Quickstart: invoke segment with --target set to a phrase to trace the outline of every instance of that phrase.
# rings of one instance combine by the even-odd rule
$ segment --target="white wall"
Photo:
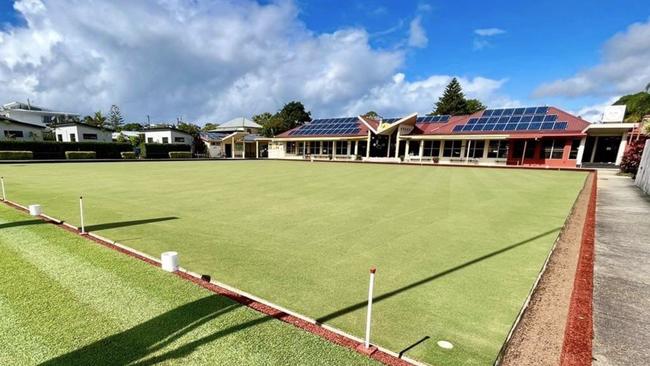
[[[32,127],[25,125],[13,123],[6,123],[0,122],[0,139],[3,140],[30,141],[43,141],[43,128]],[[5,137],[5,131],[20,131],[23,133],[23,137],[9,138]]]
[[[647,140],[644,149],[635,181],[635,184],[643,190],[646,194],[650,194],[650,140]]]
[[[56,141],[67,142],[73,142],[71,134],[74,134],[76,142],[112,142],[112,133],[109,131],[96,129],[94,128],[81,125],[73,125],[69,126],[65,126],[57,127],[54,130]],[[92,134],[97,135],[97,139],[84,139],[83,134]]]
[[[162,138],[168,138],[166,143],[173,144],[182,144],[191,145],[193,141],[191,136],[187,134],[178,131],[172,130],[157,130],[153,131],[144,131],[145,139],[145,143],[165,143]],[[175,138],[184,139],[181,141],[176,141]]]
[[[39,125],[46,126],[43,122],[43,112],[37,111],[8,110],[3,112],[7,117],[23,122],[39,124]]]

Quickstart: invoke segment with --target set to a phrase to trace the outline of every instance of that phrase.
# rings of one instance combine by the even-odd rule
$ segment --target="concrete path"
[[[633,180],[628,177],[616,176],[616,170],[598,170],[598,192],[596,226],[595,268],[594,289],[594,323],[593,364],[598,366],[611,365],[650,365],[650,197],[646,196],[633,184]]]

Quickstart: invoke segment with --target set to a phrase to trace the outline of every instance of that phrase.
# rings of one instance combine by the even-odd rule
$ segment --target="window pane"
[[[577,159],[578,151],[580,144],[580,140],[578,139],[574,139],[572,142],[571,148],[569,156],[569,159],[573,159],[573,160]]]

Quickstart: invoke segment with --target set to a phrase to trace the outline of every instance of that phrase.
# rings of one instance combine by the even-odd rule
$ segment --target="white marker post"
[[[6,201],[5,187],[4,182],[4,177],[0,177],[0,179],[2,190],[2,200],[5,201]]]
[[[83,207],[83,198],[81,195],[79,199],[80,211],[81,229],[81,234],[85,234],[84,220]]]
[[[370,277],[368,297],[367,319],[366,324],[366,328],[364,345],[366,349],[370,349],[370,339],[371,327],[372,305],[374,285],[374,279],[376,270],[375,266],[370,269]]]

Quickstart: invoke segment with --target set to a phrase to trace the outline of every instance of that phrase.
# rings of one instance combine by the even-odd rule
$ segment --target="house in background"
[[[112,142],[112,130],[105,128],[101,128],[83,123],[79,122],[70,122],[54,125],[52,129],[55,135],[56,141],[61,142]]]
[[[239,117],[231,120],[220,125],[216,128],[207,132],[202,132],[200,137],[206,146],[208,151],[208,156],[212,158],[256,158],[267,157],[268,145],[271,139],[259,136],[262,126],[244,117]]]
[[[153,127],[147,128],[143,131],[144,135],[144,141],[147,143],[176,144],[180,144],[193,145],[193,136],[185,132],[179,130],[172,126],[168,126],[166,127]]]
[[[40,124],[35,124],[18,121],[4,116],[0,116],[0,140],[32,141],[43,141],[43,133],[46,127]]]
[[[143,132],[137,131],[130,131],[122,130],[124,131],[117,132],[113,132],[112,135],[112,139],[113,141],[117,141],[120,137],[121,136],[127,139],[130,137],[138,137],[143,138],[144,134]]]
[[[68,121],[72,118],[78,118],[81,116],[75,113],[56,111],[32,105],[30,103],[12,102],[3,105],[0,109],[0,115],[10,118],[17,121],[44,126],[57,123],[63,123]]]

